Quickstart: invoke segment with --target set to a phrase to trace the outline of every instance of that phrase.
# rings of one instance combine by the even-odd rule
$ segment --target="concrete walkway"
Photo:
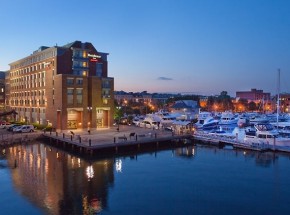
[[[172,136],[172,132],[165,130],[156,130],[144,128],[133,126],[120,125],[118,132],[117,127],[102,129],[91,129],[89,134],[87,130],[76,129],[78,130],[69,130],[57,131],[59,137],[63,137],[64,134],[65,139],[72,139],[73,142],[79,142],[79,137],[81,137],[81,141],[82,145],[88,145],[91,140],[91,146],[94,146],[106,144],[126,142],[135,142],[136,140],[169,137]],[[52,132],[53,137],[56,132]],[[132,135],[130,138],[130,133]],[[137,135],[137,139],[136,138]]]

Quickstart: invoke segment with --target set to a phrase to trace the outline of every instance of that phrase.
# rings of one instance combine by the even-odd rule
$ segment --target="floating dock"
[[[192,135],[193,139],[193,140],[212,145],[217,145],[215,146],[222,145],[230,145],[234,147],[232,148],[239,149],[257,151],[263,152],[268,151],[283,152],[290,153],[290,147],[273,146],[271,145],[260,143],[262,144],[253,144],[255,143],[249,144],[237,139],[236,137],[226,135],[212,134],[198,132]]]

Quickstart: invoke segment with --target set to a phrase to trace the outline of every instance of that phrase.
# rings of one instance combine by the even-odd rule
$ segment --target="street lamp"
[[[93,107],[89,106],[87,108],[89,116],[87,117],[89,118],[88,123],[88,133],[90,133],[91,117],[92,112],[92,108]]]
[[[119,112],[121,108],[122,107],[118,106],[116,107],[118,111],[117,115],[118,119],[117,124],[118,127],[117,128],[118,133],[119,131],[120,117],[120,112]]]

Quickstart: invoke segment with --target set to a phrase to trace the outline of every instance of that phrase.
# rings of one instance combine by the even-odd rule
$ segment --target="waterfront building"
[[[207,107],[208,97],[206,96],[200,96],[199,98],[199,102],[200,108],[204,108],[203,109]]]
[[[172,113],[178,113],[183,115],[182,119],[191,120],[198,117],[197,116],[197,115],[199,111],[199,107],[197,101],[191,100],[177,100],[179,101],[175,101],[175,103],[169,108]]]
[[[108,76],[108,63],[107,59],[108,53],[98,52],[91,43],[87,42],[76,41],[66,45],[49,47],[42,46],[32,54],[22,59],[16,61],[10,64],[10,69],[7,74],[6,83],[6,109],[17,111],[16,120],[28,123],[37,123],[51,126],[54,128],[62,130],[66,129],[89,128],[108,128],[113,124],[114,104],[114,79]]]
[[[5,74],[7,74],[3,71],[0,71],[0,110],[1,112],[5,110]]]
[[[133,93],[135,92],[133,92],[115,91],[114,93],[114,97],[118,104],[120,105],[124,105],[124,103],[132,102],[143,103],[151,103],[152,101],[152,94],[148,93],[147,92],[147,91]]]
[[[264,90],[251,89],[250,91],[237,91],[236,94],[236,98],[243,99],[247,99],[249,102],[252,101],[254,102],[263,100],[265,101],[269,101],[271,96],[270,93],[266,93],[262,91]]]
[[[281,112],[283,112],[290,113],[290,93],[281,93],[280,96],[280,104]]]

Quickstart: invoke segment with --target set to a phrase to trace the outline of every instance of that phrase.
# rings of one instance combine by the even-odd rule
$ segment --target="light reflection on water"
[[[0,196],[0,200],[4,206],[1,211],[8,213],[25,211],[30,214],[158,214],[274,214],[289,214],[290,178],[289,164],[290,160],[288,155],[268,153],[248,152],[200,146],[191,146],[169,150],[105,159],[85,160],[39,143],[39,144],[12,147],[3,152],[0,161],[0,174],[7,177],[0,177],[1,184],[6,184],[5,192],[6,196]],[[19,208],[12,208],[16,203]]]

